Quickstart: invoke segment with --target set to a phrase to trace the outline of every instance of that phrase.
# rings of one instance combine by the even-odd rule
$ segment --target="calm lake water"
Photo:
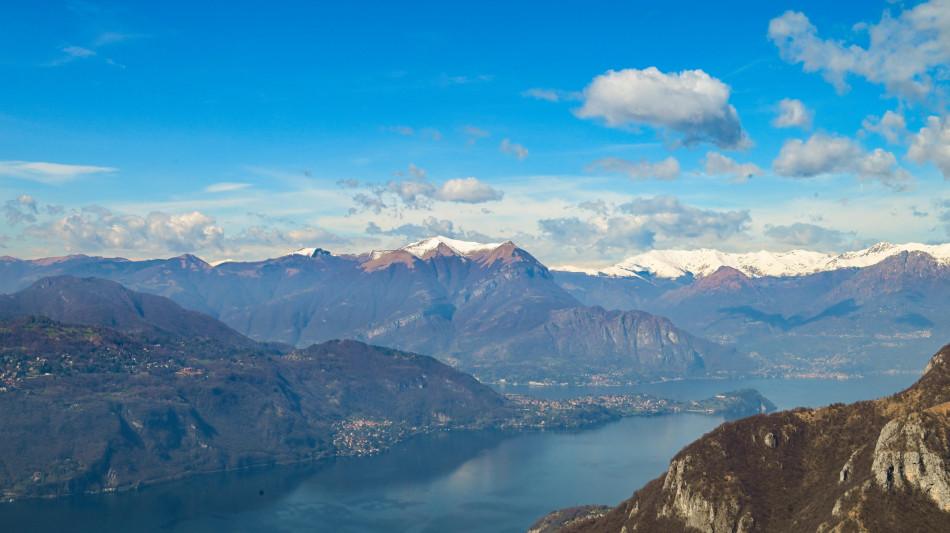
[[[230,474],[212,475],[146,488],[139,492],[0,504],[0,531],[147,532],[288,532],[311,531],[346,532],[524,532],[534,521],[552,509],[588,503],[617,504],[649,480],[665,471],[672,456],[682,447],[723,422],[722,417],[686,414],[627,419],[580,432],[460,432],[429,435],[411,440],[380,456],[345,459],[322,465],[297,466]],[[643,392],[676,399],[702,399],[721,392],[747,387],[756,388],[783,409],[876,398],[904,389],[919,377],[911,375],[885,375],[852,380],[763,380],[679,381],[623,388],[504,387],[500,390],[552,397],[629,392]]]

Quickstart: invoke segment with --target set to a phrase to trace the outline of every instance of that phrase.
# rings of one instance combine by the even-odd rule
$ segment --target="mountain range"
[[[703,340],[674,326],[669,320],[637,310],[612,311],[596,305],[585,306],[555,282],[548,268],[511,242],[491,244],[469,243],[438,237],[394,250],[339,256],[314,248],[259,262],[227,262],[213,266],[193,256],[143,261],[82,256],[26,261],[8,258],[0,259],[0,290],[11,292],[47,275],[93,276],[113,280],[135,290],[165,296],[187,308],[210,314],[251,339],[302,346],[337,338],[347,338],[431,355],[486,380],[584,382],[601,375],[620,381],[744,372],[756,366],[749,358],[729,347]]]
[[[724,424],[681,450],[672,460],[666,473],[650,482],[604,516],[582,520],[562,528],[561,532],[673,532],[702,531],[707,533],[765,531],[945,531],[950,518],[950,345],[935,354],[918,382],[906,390],[887,398],[848,405],[836,404],[818,409],[803,408],[765,415],[757,415]],[[560,515],[562,521],[576,517],[578,512]]]
[[[111,279],[138,291],[165,296],[186,308],[209,314],[254,340],[303,346],[336,338],[347,338],[428,354],[488,381],[609,382],[747,374],[814,376],[844,376],[883,371],[919,371],[927,361],[917,354],[932,353],[950,333],[950,321],[945,319],[950,286],[950,245],[879,244],[864,250],[836,255],[808,252],[732,254],[713,250],[648,252],[602,270],[550,269],[513,243],[475,243],[436,237],[395,249],[338,256],[320,248],[301,249],[282,257],[254,262],[224,262],[213,266],[192,255],[143,261],[83,256],[29,260],[0,257],[0,292],[14,292],[45,276],[68,275]]]

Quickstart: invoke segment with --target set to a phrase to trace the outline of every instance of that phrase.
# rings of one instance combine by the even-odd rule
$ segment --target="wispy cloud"
[[[214,193],[240,190],[249,187],[249,183],[220,182],[219,182],[205,187],[204,192]]]
[[[0,176],[31,180],[48,184],[61,184],[86,175],[116,172],[117,168],[81,165],[73,165],[43,162],[11,161],[0,161]]]

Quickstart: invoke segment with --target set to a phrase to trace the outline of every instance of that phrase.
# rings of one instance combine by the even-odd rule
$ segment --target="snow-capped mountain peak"
[[[441,236],[436,237],[428,238],[418,242],[409,244],[399,249],[420,258],[438,248],[440,244],[447,247],[457,254],[463,256],[469,256],[478,253],[494,250],[504,243],[481,243],[457,240]]]
[[[646,276],[675,279],[683,276],[704,277],[724,266],[732,267],[751,277],[773,276],[778,277],[792,277],[845,268],[864,267],[876,264],[891,256],[904,252],[917,251],[926,252],[941,262],[950,263],[950,244],[930,245],[915,243],[896,245],[886,242],[882,242],[863,250],[843,253],[838,255],[802,250],[783,252],[772,252],[764,251],[745,253],[731,253],[710,249],[688,250],[655,250],[628,258],[612,266],[597,270],[569,267],[556,267],[552,270],[584,273],[610,277],[641,277]]]

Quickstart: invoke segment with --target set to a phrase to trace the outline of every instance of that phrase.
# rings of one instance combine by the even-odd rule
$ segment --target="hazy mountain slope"
[[[200,343],[178,342],[170,336],[157,345],[135,333],[123,333],[106,327],[67,325],[44,318],[26,317],[0,323],[0,493],[5,498],[131,488],[139,484],[171,479],[195,473],[311,459],[337,454],[370,453],[421,430],[481,424],[510,414],[504,399],[472,378],[432,359],[349,341],[330,342],[286,355],[234,348],[215,352]]]
[[[71,276],[58,276],[40,279],[29,287],[11,295],[0,295],[0,319],[31,315],[41,315],[64,323],[105,326],[122,331],[160,330],[171,335],[184,338],[210,338],[243,348],[257,347],[257,343],[233,330],[223,323],[205,314],[185,309],[168,299],[158,296],[132,291],[115,282],[97,278],[78,278]]]
[[[880,400],[754,416],[724,424],[683,449],[672,459],[669,471],[640,490],[604,517],[568,527],[563,531],[696,531],[721,532],[774,531],[942,531],[950,520],[950,345],[935,355],[921,379],[906,391]]]
[[[947,318],[947,303],[950,299],[950,265],[922,251],[896,251],[877,263],[861,268],[843,268],[792,277],[750,277],[728,266],[698,279],[680,279],[677,286],[659,279],[588,277],[587,281],[576,274],[555,273],[555,278],[571,293],[590,305],[601,305],[600,298],[622,309],[638,309],[667,317],[684,330],[715,342],[734,344],[739,352],[756,354],[797,374],[842,372],[850,374],[881,370],[923,368],[927,359],[921,355],[939,349],[939,339],[950,337],[950,322]],[[650,291],[639,289],[649,283]]]

